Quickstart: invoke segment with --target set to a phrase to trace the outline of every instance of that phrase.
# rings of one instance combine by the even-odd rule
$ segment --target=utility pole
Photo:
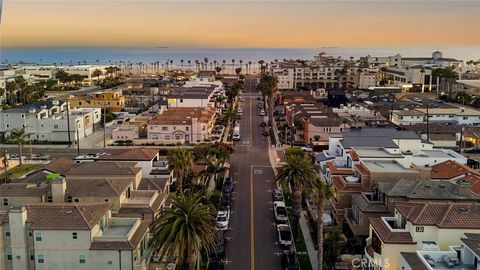
[[[103,93],[103,105],[104,110],[103,121],[103,136],[104,134],[103,143],[103,147],[105,150],[106,146],[106,105],[105,90]]]

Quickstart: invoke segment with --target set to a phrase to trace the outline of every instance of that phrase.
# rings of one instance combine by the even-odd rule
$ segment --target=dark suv
[[[293,251],[284,251],[284,252],[281,259],[282,265],[282,269],[287,270],[298,270],[300,269],[297,254]]]

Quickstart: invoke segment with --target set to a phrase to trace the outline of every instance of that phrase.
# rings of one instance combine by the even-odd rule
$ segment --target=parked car
[[[261,136],[262,135],[266,137],[270,135],[269,134],[268,130],[265,130],[261,132]]]
[[[421,99],[417,97],[413,98],[413,101],[420,103],[422,102],[422,99]]]
[[[262,109],[260,112],[260,116],[265,116],[265,111]]]
[[[268,124],[262,121],[260,124],[261,127],[266,127],[267,125]]]
[[[301,150],[305,152],[313,152],[313,148],[311,148],[311,147],[307,145],[308,146],[301,147]]]
[[[224,210],[226,211],[219,211],[216,218],[217,222],[218,223],[221,230],[223,231],[228,230],[229,221],[230,215],[230,211],[228,210]]]
[[[227,209],[229,209],[231,205],[232,199],[231,193],[224,193],[222,196],[221,202],[221,206],[222,206]]]
[[[224,265],[222,260],[219,258],[217,258],[210,261],[208,266],[208,270],[222,270],[224,269]]]
[[[296,252],[292,251],[284,251],[284,252],[282,255],[281,261],[282,265],[282,269],[287,270],[299,270],[300,268],[298,258]]]
[[[210,253],[211,257],[223,257],[225,254],[225,247],[226,243],[223,231],[219,230],[217,231],[216,231],[214,236],[215,238],[215,242],[213,247]]]
[[[32,154],[31,158],[33,159],[31,160],[47,160],[51,157],[49,155],[43,154]]]
[[[265,107],[264,106],[263,102],[259,102],[261,103],[258,103],[258,107],[261,108]]]
[[[283,200],[283,195],[282,191],[278,189],[274,189],[272,192],[272,198],[274,202],[280,201],[281,203]]]
[[[285,224],[278,224],[276,227],[277,231],[277,235],[279,243],[282,247],[290,247],[292,244],[292,237],[291,233],[290,226]]]
[[[234,188],[234,183],[232,177],[227,177],[224,182],[223,187],[223,193],[229,193],[233,192]]]
[[[284,223],[288,223],[288,219],[287,210],[284,202],[282,201],[275,201],[273,204],[274,217],[276,222],[284,224]]]
[[[96,156],[110,156],[110,154],[106,152],[100,152],[96,153]]]

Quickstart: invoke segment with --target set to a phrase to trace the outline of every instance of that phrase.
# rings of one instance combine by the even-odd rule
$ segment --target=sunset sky
[[[229,0],[225,1],[97,0],[4,0],[1,28],[1,47],[51,47],[74,46],[146,47],[152,46],[189,47],[297,47],[308,48],[324,46],[430,46],[438,44],[445,46],[478,46],[480,42],[480,1],[393,1],[389,0],[365,1],[287,1],[283,0],[257,1]]]

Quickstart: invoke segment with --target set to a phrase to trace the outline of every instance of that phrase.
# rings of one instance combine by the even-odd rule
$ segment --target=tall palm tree
[[[323,257],[323,265],[325,269],[334,269],[335,264],[337,259],[341,253],[341,247],[348,241],[345,236],[340,229],[334,229],[328,231],[325,237],[324,246],[329,247],[325,251]]]
[[[235,67],[235,59],[233,59],[231,60],[232,64],[232,71],[234,71]]]
[[[205,70],[208,69],[208,58],[204,58],[205,66]]]
[[[190,70],[191,66],[191,60],[189,60],[187,61],[189,70]]]
[[[181,70],[183,70],[183,65],[184,61],[182,58],[180,61]]]
[[[165,209],[161,216],[152,224],[151,230],[153,234],[152,246],[161,250],[162,257],[166,255],[175,256],[177,265],[181,265],[188,264],[188,269],[194,270],[196,264],[198,265],[203,251],[208,254],[215,241],[214,235],[218,226],[216,220],[214,207],[204,203],[201,194],[187,194],[179,193],[172,200],[172,207],[169,209]]]
[[[278,80],[276,76],[264,76],[260,79],[260,83],[257,85],[257,89],[262,93],[263,97],[267,100],[269,122],[271,126],[273,122],[273,100],[276,95],[278,91]]]
[[[293,199],[292,203],[293,207],[293,213],[295,220],[293,228],[296,233],[298,230],[298,222],[300,218],[302,209],[302,191],[305,186],[312,186],[313,182],[316,178],[317,167],[304,155],[299,155],[295,154],[286,156],[286,163],[278,168],[278,172],[275,179],[286,190],[291,189],[293,195]]]
[[[335,191],[331,185],[327,184],[323,178],[318,177],[312,182],[308,184],[312,185],[308,188],[311,188],[311,197],[316,201],[317,207],[317,218],[316,222],[318,251],[317,255],[318,259],[318,269],[322,270],[323,266],[323,244],[324,240],[323,229],[323,219],[324,209],[325,203],[336,197]]]
[[[15,128],[10,131],[9,140],[10,140],[16,144],[17,144],[18,148],[19,158],[19,164],[21,167],[22,163],[22,148],[27,142],[28,144],[29,137],[30,135],[26,133],[25,128]]]
[[[191,170],[193,162],[193,157],[192,152],[187,149],[183,148],[177,148],[169,151],[167,158],[169,166],[172,168],[179,182],[178,186],[178,190],[181,191],[183,190],[183,184],[186,176]]]
[[[250,70],[252,63],[253,62],[249,61],[248,62],[247,74],[251,73],[250,72]]]
[[[97,77],[97,84],[100,84],[100,76],[104,74],[103,73],[100,69],[95,69],[92,74],[92,76]]]

